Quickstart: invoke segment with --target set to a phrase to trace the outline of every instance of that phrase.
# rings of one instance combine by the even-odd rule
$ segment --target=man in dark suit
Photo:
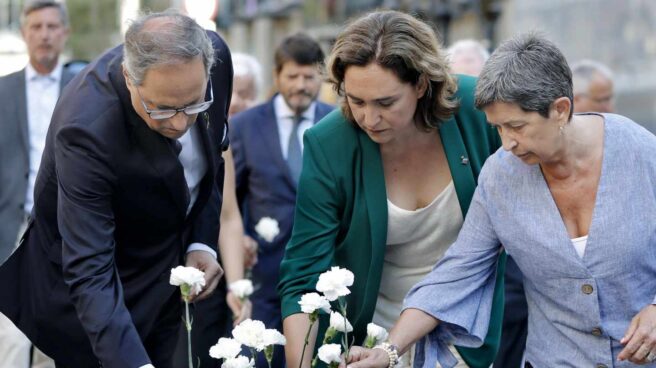
[[[35,203],[27,229],[17,250],[0,269],[0,311],[6,315],[41,349],[61,367],[172,367],[171,358],[181,317],[180,290],[169,284],[170,269],[182,263],[205,271],[206,285],[197,298],[204,298],[213,291],[222,272],[213,253],[217,242],[223,170],[219,144],[224,136],[224,125],[229,105],[232,76],[230,53],[224,41],[216,33],[206,32],[187,16],[169,12],[152,14],[134,21],[125,35],[125,45],[109,50],[73,79],[63,93],[54,112],[34,192]]]
[[[26,3],[21,14],[21,32],[27,48],[29,61],[25,68],[0,79],[0,127],[3,131],[0,135],[0,205],[0,265],[4,262],[15,248],[20,230],[25,228],[33,202],[33,190],[51,116],[61,90],[74,76],[61,62],[59,56],[65,45],[69,32],[67,12],[64,4],[50,0],[39,0]],[[30,342],[7,318],[0,314],[0,363],[0,368],[28,368],[30,357]]]
[[[332,110],[332,106],[321,103],[317,99],[321,84],[321,71],[324,55],[317,42],[305,35],[298,34],[285,38],[276,50],[274,80],[278,92],[270,101],[232,116],[231,143],[234,156],[237,197],[244,214],[244,222],[246,233],[257,240],[259,249],[258,262],[253,269],[253,281],[256,289],[251,298],[253,307],[252,318],[263,321],[267,327],[281,330],[280,301],[276,289],[279,277],[279,266],[292,231],[297,184],[301,169],[302,139],[304,131]],[[268,241],[256,232],[255,227],[263,217],[270,217],[278,222],[280,232],[272,241]],[[282,348],[277,347],[273,363],[277,367],[283,367]]]

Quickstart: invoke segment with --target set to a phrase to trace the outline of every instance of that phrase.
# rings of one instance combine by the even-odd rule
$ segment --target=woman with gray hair
[[[424,359],[419,365],[432,368],[436,359],[448,367],[452,362],[443,346],[450,341],[467,346],[479,346],[487,330],[497,255],[503,247],[519,266],[525,277],[524,283],[529,309],[529,331],[525,356],[527,367],[628,367],[638,363],[656,367],[656,305],[656,220],[656,137],[627,118],[618,115],[591,113],[573,115],[571,72],[563,56],[554,44],[532,34],[508,40],[493,54],[483,70],[476,89],[476,105],[484,110],[489,121],[500,133],[504,147],[486,161],[463,228],[444,258],[426,278],[414,286],[406,298],[404,310],[388,339],[402,352],[419,339]],[[350,368],[385,367],[391,363],[386,350],[354,348],[351,352]]]

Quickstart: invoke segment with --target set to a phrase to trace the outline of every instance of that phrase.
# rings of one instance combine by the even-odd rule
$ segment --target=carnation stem
[[[187,298],[185,296],[184,300],[185,304],[185,324],[187,331],[187,338],[188,356],[188,360],[189,368],[193,368],[192,358],[191,337],[191,327],[189,311],[189,303]]]
[[[347,326],[348,322],[346,315],[346,303],[344,299],[345,298],[340,297],[338,300],[341,313],[344,319],[344,328],[343,343],[345,351],[345,362],[347,362],[349,357],[349,353],[350,351],[348,341],[348,334],[346,326]]]
[[[302,364],[304,359],[305,351],[307,347],[309,344],[309,337],[313,326],[316,320],[318,312],[314,312],[310,314],[309,315],[310,325],[306,334],[304,341],[304,346],[303,346],[301,358],[299,362],[299,368],[302,368]]]

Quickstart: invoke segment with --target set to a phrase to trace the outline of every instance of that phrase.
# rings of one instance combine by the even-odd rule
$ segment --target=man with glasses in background
[[[225,140],[224,128],[230,101],[232,69],[228,47],[217,34],[205,31],[189,18],[174,12],[148,14],[133,22],[125,36],[125,44],[103,54],[72,81],[62,94],[53,115],[35,188],[34,210],[18,249],[0,269],[0,310],[18,326],[34,344],[55,360],[57,367],[173,367],[172,358],[182,314],[179,289],[169,284],[170,270],[182,263],[205,271],[205,287],[193,300],[203,299],[213,291],[222,273],[216,259],[223,165],[220,143]]]

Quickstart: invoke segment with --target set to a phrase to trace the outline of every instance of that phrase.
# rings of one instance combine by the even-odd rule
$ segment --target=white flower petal
[[[229,290],[234,293],[237,297],[242,299],[247,298],[252,294],[254,290],[252,281],[247,279],[243,279],[234,282],[229,285]]]
[[[334,363],[341,363],[341,346],[338,344],[325,344],[319,348],[318,352],[318,356],[320,360],[327,364]]]
[[[331,312],[330,317],[330,327],[331,327],[340,332],[352,332],[353,328],[349,321],[341,314],[337,312]]]
[[[352,272],[345,268],[333,267],[330,270],[325,272],[320,275],[316,286],[316,290],[323,293],[326,298],[330,301],[335,301],[338,297],[350,294],[348,287],[352,286],[354,281],[354,276]]]
[[[202,287],[206,285],[205,284],[204,272],[192,267],[179,266],[171,270],[170,279],[170,284],[176,286],[188,285],[191,290],[191,295],[196,295],[202,291]]]
[[[275,329],[266,329],[263,333],[263,341],[265,346],[276,345],[284,345],[286,344],[286,340],[285,336]]]
[[[376,343],[380,343],[386,341],[388,337],[388,333],[384,328],[373,323],[369,323],[367,326],[367,336],[372,338],[375,339]]]
[[[327,313],[331,312],[330,304],[326,298],[317,293],[305,293],[299,302],[302,311],[309,314],[314,312],[320,309]]]
[[[216,344],[210,348],[209,352],[210,356],[216,359],[231,359],[236,357],[241,351],[241,344],[234,339],[230,338],[220,338]]]
[[[248,358],[244,356],[238,356],[235,358],[233,358],[225,360],[222,365],[222,368],[252,368],[255,366],[255,362],[251,359]]]
[[[235,327],[232,332],[234,339],[245,346],[256,349],[258,351],[262,351],[265,347],[263,338],[264,338],[265,325],[260,321],[247,319]]]
[[[268,242],[272,242],[279,233],[280,231],[278,223],[275,219],[268,217],[262,217],[258,222],[254,228],[258,235]]]

